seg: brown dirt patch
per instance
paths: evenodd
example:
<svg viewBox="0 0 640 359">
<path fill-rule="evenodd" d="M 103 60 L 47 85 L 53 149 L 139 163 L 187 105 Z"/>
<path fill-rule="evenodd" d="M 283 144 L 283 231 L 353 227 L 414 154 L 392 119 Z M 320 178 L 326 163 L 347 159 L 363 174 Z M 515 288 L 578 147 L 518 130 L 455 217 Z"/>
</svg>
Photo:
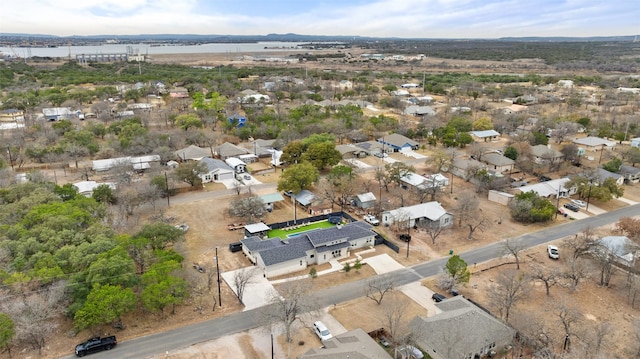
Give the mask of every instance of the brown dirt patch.
<svg viewBox="0 0 640 359">
<path fill-rule="evenodd" d="M 366 332 L 370 332 L 384 327 L 388 327 L 384 320 L 385 314 L 384 308 L 387 303 L 398 302 L 403 304 L 405 309 L 400 322 L 400 327 L 406 327 L 411 320 L 416 316 L 427 316 L 427 310 L 423 307 L 417 304 L 401 292 L 396 290 L 388 293 L 384 298 L 380 306 L 372 300 L 365 298 L 361 298 L 337 305 L 335 309 L 330 309 L 329 313 L 339 320 L 347 330 L 361 328 Z"/>
</svg>

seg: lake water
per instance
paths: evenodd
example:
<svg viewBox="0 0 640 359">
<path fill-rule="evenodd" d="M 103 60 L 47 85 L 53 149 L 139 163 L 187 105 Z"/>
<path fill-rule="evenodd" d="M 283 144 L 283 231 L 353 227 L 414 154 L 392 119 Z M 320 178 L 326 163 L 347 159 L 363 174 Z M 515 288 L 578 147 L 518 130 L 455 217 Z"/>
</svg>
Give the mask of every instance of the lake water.
<svg viewBox="0 0 640 359">
<path fill-rule="evenodd" d="M 75 55 L 84 54 L 139 53 L 144 55 L 163 54 L 217 53 L 264 52 L 266 51 L 271 52 L 277 51 L 284 52 L 298 50 L 298 46 L 309 43 L 297 42 L 259 42 L 255 43 L 214 43 L 198 45 L 168 45 L 152 46 L 149 44 L 106 44 L 98 46 L 67 46 L 52 48 L 0 47 L 0 52 L 7 56 L 30 57 L 67 57 L 70 55 L 75 59 Z"/>
</svg>

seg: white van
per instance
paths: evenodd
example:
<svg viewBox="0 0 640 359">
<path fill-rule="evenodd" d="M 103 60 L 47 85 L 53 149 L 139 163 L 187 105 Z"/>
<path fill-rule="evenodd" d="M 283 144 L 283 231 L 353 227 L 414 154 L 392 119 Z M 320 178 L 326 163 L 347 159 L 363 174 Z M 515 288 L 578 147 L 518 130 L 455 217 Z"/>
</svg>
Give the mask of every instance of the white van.
<svg viewBox="0 0 640 359">
<path fill-rule="evenodd" d="M 332 338 L 332 335 L 326 326 L 320 321 L 316 321 L 313 325 L 313 327 L 314 331 L 321 341 L 324 341 Z"/>
</svg>

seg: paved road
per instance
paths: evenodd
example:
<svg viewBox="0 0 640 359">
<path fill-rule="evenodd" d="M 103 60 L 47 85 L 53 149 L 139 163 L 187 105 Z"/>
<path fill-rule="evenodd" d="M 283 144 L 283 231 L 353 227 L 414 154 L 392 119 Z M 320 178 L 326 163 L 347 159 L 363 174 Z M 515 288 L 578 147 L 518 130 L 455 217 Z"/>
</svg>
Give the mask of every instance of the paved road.
<svg viewBox="0 0 640 359">
<path fill-rule="evenodd" d="M 92 355 L 93 358 L 144 358 L 218 338 L 227 335 L 245 331 L 260 326 L 260 313 L 269 307 L 265 307 L 241 312 L 172 330 L 143 337 L 120 343 L 117 348 L 111 351 Z M 627 216 L 635 216 L 640 214 L 640 204 L 626 207 L 597 216 L 567 223 L 517 237 L 526 248 L 538 245 L 577 233 L 588 227 L 598 227 L 616 222 L 619 218 Z M 315 293 L 321 308 L 357 298 L 363 297 L 367 279 L 325 289 Z M 406 284 L 439 274 L 448 259 L 441 258 L 436 260 L 426 262 L 407 268 L 381 275 L 393 277 L 398 286 Z M 501 241 L 461 253 L 461 257 L 468 263 L 481 263 L 501 256 Z"/>
</svg>

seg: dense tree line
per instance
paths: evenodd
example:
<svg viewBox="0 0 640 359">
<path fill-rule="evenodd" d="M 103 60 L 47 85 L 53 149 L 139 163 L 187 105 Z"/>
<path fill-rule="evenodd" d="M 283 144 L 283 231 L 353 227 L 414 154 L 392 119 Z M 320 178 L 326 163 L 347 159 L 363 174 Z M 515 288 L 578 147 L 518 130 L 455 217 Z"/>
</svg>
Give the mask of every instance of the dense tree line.
<svg viewBox="0 0 640 359">
<path fill-rule="evenodd" d="M 135 311 L 140 306 L 149 312 L 164 314 L 165 308 L 173 308 L 188 296 L 187 284 L 181 275 L 182 257 L 169 247 L 181 239 L 183 231 L 163 223 L 149 223 L 134 234 L 118 233 L 112 229 L 106 204 L 78 194 L 71 186 L 59 187 L 50 183 L 39 184 L 28 183 L 0 189 L 0 249 L 2 256 L 0 267 L 0 281 L 1 310 L 16 324 L 17 341 L 28 343 L 39 349 L 45 344 L 44 340 L 53 329 L 57 316 L 64 314 L 74 319 L 74 330 L 90 329 L 94 331 L 105 325 L 122 326 L 121 318 L 124 313 Z"/>
</svg>

